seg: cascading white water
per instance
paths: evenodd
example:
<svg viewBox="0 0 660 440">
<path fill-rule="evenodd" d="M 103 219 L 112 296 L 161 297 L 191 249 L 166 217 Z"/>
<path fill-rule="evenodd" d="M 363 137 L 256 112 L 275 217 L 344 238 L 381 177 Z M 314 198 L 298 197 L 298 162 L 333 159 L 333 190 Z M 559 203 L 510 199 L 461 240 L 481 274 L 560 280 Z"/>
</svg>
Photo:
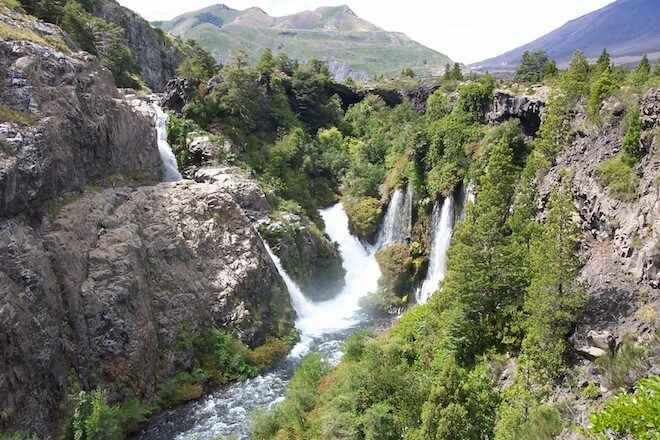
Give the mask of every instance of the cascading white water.
<svg viewBox="0 0 660 440">
<path fill-rule="evenodd" d="M 438 288 L 444 279 L 446 271 L 446 260 L 447 252 L 450 246 L 454 220 L 454 198 L 452 194 L 449 197 L 445 198 L 442 204 L 436 202 L 432 214 L 431 229 L 432 233 L 431 246 L 429 254 L 429 265 L 427 275 L 421 287 L 417 290 L 416 295 L 417 302 L 421 304 L 426 303 L 428 299 Z"/>
<path fill-rule="evenodd" d="M 152 107 L 154 114 L 154 120 L 157 133 L 157 139 L 159 152 L 163 168 L 163 180 L 166 182 L 175 182 L 181 180 L 182 176 L 178 169 L 176 158 L 167 140 L 167 125 L 169 117 L 157 103 L 153 103 Z"/>
<path fill-rule="evenodd" d="M 141 440 L 212 440 L 222 436 L 244 440 L 249 438 L 249 415 L 252 410 L 261 407 L 269 407 L 282 400 L 294 368 L 311 349 L 321 351 L 331 362 L 338 362 L 341 357 L 341 342 L 359 326 L 368 325 L 368 316 L 361 314 L 359 300 L 377 287 L 381 273 L 373 253 L 365 249 L 358 239 L 349 233 L 348 218 L 341 203 L 320 212 L 326 226 L 326 232 L 332 240 L 338 243 L 346 272 L 345 287 L 335 298 L 321 303 L 313 303 L 306 298 L 301 290 L 285 271 L 280 260 L 265 243 L 267 251 L 288 288 L 292 303 L 298 316 L 296 325 L 301 335 L 301 340 L 283 363 L 271 371 L 212 394 L 199 401 L 169 413 L 164 419 L 153 424 L 137 437 Z"/>
<path fill-rule="evenodd" d="M 376 249 L 381 249 L 389 245 L 396 243 L 406 243 L 410 239 L 412 226 L 412 212 L 413 192 L 412 185 L 409 183 L 405 193 L 400 189 L 396 189 L 391 198 L 381 229 L 377 238 Z"/>
<path fill-rule="evenodd" d="M 270 247 L 264 239 L 262 241 L 271 259 L 276 267 L 286 286 L 289 292 L 289 293 L 293 307 L 299 317 L 308 316 L 314 313 L 315 306 L 304 296 L 302 291 L 296 283 L 291 279 L 282 266 L 280 258 L 275 255 Z"/>
</svg>

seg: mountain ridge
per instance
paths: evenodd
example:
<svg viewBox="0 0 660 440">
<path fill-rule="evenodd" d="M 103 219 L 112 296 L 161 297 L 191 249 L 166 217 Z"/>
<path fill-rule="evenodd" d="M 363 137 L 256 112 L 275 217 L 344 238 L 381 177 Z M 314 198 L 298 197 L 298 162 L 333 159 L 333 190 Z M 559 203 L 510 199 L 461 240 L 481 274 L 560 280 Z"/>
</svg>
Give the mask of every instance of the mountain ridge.
<svg viewBox="0 0 660 440">
<path fill-rule="evenodd" d="M 566 65 L 574 50 L 582 50 L 588 58 L 595 58 L 606 47 L 616 63 L 633 62 L 646 53 L 653 58 L 660 58 L 660 0 L 617 0 L 599 9 L 571 20 L 558 28 L 526 44 L 494 57 L 472 64 L 473 68 L 495 70 L 512 70 L 516 68 L 524 51 L 543 50 L 561 65 Z"/>
<path fill-rule="evenodd" d="M 168 21 L 151 22 L 157 27 L 176 36 L 196 40 L 221 62 L 225 62 L 236 49 L 243 49 L 254 62 L 262 50 L 268 48 L 276 52 L 285 52 L 293 58 L 305 61 L 314 58 L 323 60 L 336 67 L 332 72 L 338 80 L 349 76 L 361 80 L 378 74 L 393 75 L 408 67 L 423 75 L 438 74 L 442 72 L 446 63 L 452 62 L 447 56 L 416 42 L 403 33 L 387 31 L 361 18 L 347 5 L 321 7 L 279 17 L 270 16 L 261 8 L 235 9 L 223 4 L 218 4 L 180 15 Z"/>
</svg>

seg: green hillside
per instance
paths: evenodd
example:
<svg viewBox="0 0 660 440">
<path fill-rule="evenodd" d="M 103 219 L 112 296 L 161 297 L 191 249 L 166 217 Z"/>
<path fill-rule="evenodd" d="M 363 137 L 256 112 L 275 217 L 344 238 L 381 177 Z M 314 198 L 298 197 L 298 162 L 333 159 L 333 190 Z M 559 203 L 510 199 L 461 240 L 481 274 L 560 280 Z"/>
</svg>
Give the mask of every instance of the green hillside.
<svg viewBox="0 0 660 440">
<path fill-rule="evenodd" d="M 235 50 L 243 48 L 254 62 L 264 48 L 269 48 L 275 52 L 285 52 L 294 59 L 307 60 L 314 58 L 329 62 L 332 72 L 340 79 L 346 76 L 361 78 L 382 74 L 388 75 L 398 73 L 405 67 L 410 67 L 417 73 L 423 75 L 436 74 L 442 71 L 449 58 L 412 40 L 403 34 L 383 30 L 360 18 L 347 6 L 327 7 L 283 17 L 271 17 L 259 8 L 252 8 L 241 11 L 235 10 L 223 5 L 216 5 L 198 11 L 185 14 L 166 22 L 157 22 L 153 24 L 174 35 L 195 40 L 208 50 L 220 61 L 226 61 Z"/>
</svg>

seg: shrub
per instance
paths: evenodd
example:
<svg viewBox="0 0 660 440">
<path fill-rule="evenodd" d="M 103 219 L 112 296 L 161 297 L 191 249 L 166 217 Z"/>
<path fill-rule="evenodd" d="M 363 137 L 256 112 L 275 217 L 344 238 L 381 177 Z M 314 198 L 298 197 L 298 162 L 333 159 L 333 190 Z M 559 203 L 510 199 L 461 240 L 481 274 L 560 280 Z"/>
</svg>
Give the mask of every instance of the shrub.
<svg viewBox="0 0 660 440">
<path fill-rule="evenodd" d="M 610 195 L 617 199 L 625 201 L 629 201 L 633 199 L 636 193 L 639 182 L 639 178 L 631 167 L 623 154 L 619 154 L 601 163 L 596 172 L 598 177 L 602 185 L 608 188 Z"/>
<path fill-rule="evenodd" d="M 587 111 L 590 119 L 596 122 L 599 118 L 600 107 L 604 98 L 608 96 L 617 87 L 614 76 L 609 68 L 607 68 L 592 82 L 590 92 Z"/>
<path fill-rule="evenodd" d="M 215 382 L 219 384 L 223 384 L 236 379 L 245 379 L 255 376 L 258 372 L 256 367 L 250 363 L 249 356 L 249 349 L 234 337 L 222 330 L 214 329 L 197 338 L 193 344 L 195 352 L 195 356 L 198 360 L 199 365 L 205 373 Z M 256 356 L 261 362 L 265 359 L 264 353 L 260 353 Z"/>
<path fill-rule="evenodd" d="M 369 240 L 374 238 L 380 222 L 382 211 L 382 207 L 379 200 L 371 197 L 357 198 L 348 197 L 343 200 L 344 207 L 349 220 L 349 226 L 352 233 L 362 239 Z"/>
<path fill-rule="evenodd" d="M 647 371 L 648 365 L 648 361 L 647 348 L 637 344 L 627 336 L 615 350 L 609 351 L 605 356 L 601 357 L 597 360 L 597 366 L 603 377 L 607 386 L 613 389 L 628 389 Z"/>
<path fill-rule="evenodd" d="M 428 99 L 426 105 L 426 117 L 428 121 L 433 121 L 438 120 L 444 117 L 451 112 L 451 107 L 448 100 L 446 95 L 443 91 L 439 89 L 432 94 Z"/>
<path fill-rule="evenodd" d="M 105 391 L 97 390 L 91 392 L 81 391 L 74 399 L 75 409 L 67 430 L 65 437 L 68 440 L 117 440 L 121 439 L 122 435 L 119 423 L 117 417 L 116 411 L 107 404 Z"/>
<path fill-rule="evenodd" d="M 343 352 L 343 359 L 350 362 L 359 361 L 363 354 L 368 340 L 371 336 L 369 332 L 365 330 L 361 330 L 354 333 L 350 336 L 344 341 L 342 350 Z"/>
<path fill-rule="evenodd" d="M 635 164 L 643 156 L 643 152 L 640 141 L 641 137 L 641 117 L 639 108 L 636 106 L 628 111 L 626 122 L 628 127 L 625 134 L 622 145 L 622 150 L 625 155 L 625 159 L 629 161 L 631 165 Z"/>
<path fill-rule="evenodd" d="M 272 338 L 267 340 L 264 344 L 248 352 L 247 357 L 251 365 L 255 366 L 257 369 L 262 370 L 271 366 L 276 361 L 284 357 L 288 352 L 290 347 L 286 342 L 280 339 L 274 339 Z"/>
<path fill-rule="evenodd" d="M 591 426 L 589 431 L 599 439 L 611 439 L 613 434 L 620 436 L 630 436 L 637 440 L 655 440 L 660 437 L 660 376 L 656 376 L 641 380 L 636 386 L 634 394 L 620 394 L 608 400 L 602 410 L 590 416 Z"/>
<path fill-rule="evenodd" d="M 5 121 L 27 126 L 30 126 L 36 123 L 36 118 L 32 114 L 14 110 L 4 105 L 0 105 L 0 121 Z"/>
<path fill-rule="evenodd" d="M 202 370 L 196 370 L 192 372 L 181 372 L 170 378 L 160 386 L 157 401 L 160 408 L 165 409 L 176 406 L 182 403 L 200 398 L 203 394 L 204 390 L 204 384 L 209 378 L 208 374 Z"/>
</svg>

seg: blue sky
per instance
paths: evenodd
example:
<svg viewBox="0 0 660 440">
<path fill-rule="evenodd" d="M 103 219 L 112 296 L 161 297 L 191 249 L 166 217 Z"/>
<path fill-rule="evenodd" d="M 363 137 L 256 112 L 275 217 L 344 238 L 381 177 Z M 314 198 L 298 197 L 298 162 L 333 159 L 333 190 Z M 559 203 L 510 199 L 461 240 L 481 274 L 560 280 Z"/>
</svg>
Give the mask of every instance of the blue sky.
<svg viewBox="0 0 660 440">
<path fill-rule="evenodd" d="M 171 19 L 177 15 L 217 3 L 224 3 L 239 10 L 257 5 L 273 16 L 286 15 L 321 6 L 347 4 L 361 17 L 387 30 L 403 32 L 412 38 L 459 61 L 467 63 L 479 61 L 522 45 L 562 25 L 567 21 L 604 6 L 613 0 L 421 0 L 394 1 L 388 0 L 173 0 L 117 0 L 122 4 L 136 11 L 149 20 Z"/>
</svg>

